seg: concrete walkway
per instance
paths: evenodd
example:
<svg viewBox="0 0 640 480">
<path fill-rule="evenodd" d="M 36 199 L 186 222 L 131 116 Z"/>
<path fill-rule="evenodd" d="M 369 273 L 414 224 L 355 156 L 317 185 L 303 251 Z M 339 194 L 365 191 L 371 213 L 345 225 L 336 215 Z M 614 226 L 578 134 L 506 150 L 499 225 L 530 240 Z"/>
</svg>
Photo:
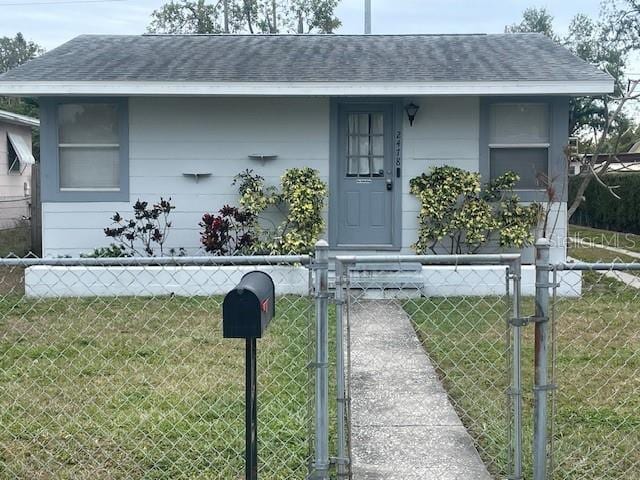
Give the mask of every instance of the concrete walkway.
<svg viewBox="0 0 640 480">
<path fill-rule="evenodd" d="M 425 480 L 482 480 L 491 478 L 474 447 L 471 439 L 451 405 L 431 363 L 424 351 L 406 314 L 397 302 L 362 300 L 351 305 L 351 319 L 353 466 L 354 480 Z"/>
</svg>

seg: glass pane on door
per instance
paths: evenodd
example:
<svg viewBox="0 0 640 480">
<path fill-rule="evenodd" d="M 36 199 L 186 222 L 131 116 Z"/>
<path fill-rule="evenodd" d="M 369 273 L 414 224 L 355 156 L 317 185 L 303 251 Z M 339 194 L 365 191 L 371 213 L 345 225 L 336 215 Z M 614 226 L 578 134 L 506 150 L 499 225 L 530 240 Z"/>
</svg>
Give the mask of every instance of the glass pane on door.
<svg viewBox="0 0 640 480">
<path fill-rule="evenodd" d="M 382 112 L 362 113 L 348 113 L 347 130 L 347 170 L 346 175 L 352 177 L 379 177 L 384 176 L 384 130 L 383 126 L 384 116 Z"/>
</svg>

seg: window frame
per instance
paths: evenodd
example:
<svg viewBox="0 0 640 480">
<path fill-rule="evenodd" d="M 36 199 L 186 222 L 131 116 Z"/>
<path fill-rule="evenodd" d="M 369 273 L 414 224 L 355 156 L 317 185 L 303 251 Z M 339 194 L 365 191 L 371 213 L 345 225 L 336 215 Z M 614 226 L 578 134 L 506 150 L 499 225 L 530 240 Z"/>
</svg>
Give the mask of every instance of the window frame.
<svg viewBox="0 0 640 480">
<path fill-rule="evenodd" d="M 9 137 L 9 133 L 7 132 L 5 133 L 7 148 L 7 171 L 8 175 L 21 175 L 22 173 L 20 158 L 17 153 Z M 11 160 L 11 155 L 12 151 L 15 157 L 13 163 Z M 17 168 L 13 166 L 17 164 Z"/>
<path fill-rule="evenodd" d="M 491 127 L 494 120 L 491 114 L 495 114 L 494 107 L 499 105 L 504 106 L 533 105 L 544 105 L 546 108 L 546 116 L 547 142 L 527 143 L 488 143 L 489 153 L 489 172 L 488 181 L 494 180 L 491 176 L 491 162 L 492 150 L 507 149 L 546 150 L 547 162 L 545 175 L 549 176 L 549 166 L 551 130 L 551 106 L 546 102 L 527 101 L 525 102 L 495 102 L 490 105 L 489 110 L 489 130 L 491 139 Z M 522 191 L 543 191 L 544 187 L 540 186 L 537 188 L 516 188 L 513 190 Z"/>
<path fill-rule="evenodd" d="M 569 98 L 562 96 L 538 96 L 516 97 L 505 96 L 503 97 L 480 97 L 479 128 L 479 169 L 483 182 L 488 182 L 490 178 L 490 159 L 491 149 L 500 148 L 547 148 L 547 175 L 552 179 L 559 201 L 567 202 L 566 173 L 567 168 L 564 149 L 568 142 L 569 106 Z M 491 129 L 491 107 L 496 104 L 547 104 L 548 128 L 549 135 L 547 143 L 521 143 L 509 144 L 491 143 L 490 133 Z M 541 187 L 534 189 L 519 188 L 513 189 L 522 201 L 547 201 L 545 189 Z"/>
<path fill-rule="evenodd" d="M 346 170 L 345 174 L 347 178 L 363 179 L 382 178 L 386 176 L 384 172 L 385 154 L 385 138 L 384 111 L 372 111 L 370 112 L 347 112 L 347 139 L 345 143 L 346 151 L 346 160 L 345 164 Z M 351 125 L 350 118 L 353 115 L 358 117 L 358 131 L 360 126 L 359 124 L 361 115 L 368 115 L 368 123 L 369 131 L 366 133 L 357 132 L 353 133 L 349 130 Z M 372 118 L 374 114 L 381 116 L 382 126 L 382 130 L 379 134 L 371 132 Z M 382 140 L 382 153 L 379 155 L 372 153 L 373 147 L 373 138 L 378 138 Z M 350 143 L 352 138 L 357 139 L 357 145 L 358 155 L 350 155 Z M 365 158 L 367 159 L 369 174 L 360 173 L 360 161 Z M 363 155 L 360 151 L 360 138 L 367 138 L 367 154 Z M 376 159 L 381 160 L 383 165 L 382 169 L 383 173 L 375 173 L 374 165 Z M 357 162 L 357 173 L 350 173 L 350 164 L 353 159 Z"/>
<path fill-rule="evenodd" d="M 63 98 L 41 98 L 41 140 L 42 202 L 129 202 L 129 111 L 128 98 L 118 97 L 65 97 Z M 60 172 L 60 151 L 58 110 L 59 106 L 66 104 L 111 104 L 116 105 L 118 117 L 119 157 L 119 188 L 87 188 L 61 187 Z"/>
</svg>

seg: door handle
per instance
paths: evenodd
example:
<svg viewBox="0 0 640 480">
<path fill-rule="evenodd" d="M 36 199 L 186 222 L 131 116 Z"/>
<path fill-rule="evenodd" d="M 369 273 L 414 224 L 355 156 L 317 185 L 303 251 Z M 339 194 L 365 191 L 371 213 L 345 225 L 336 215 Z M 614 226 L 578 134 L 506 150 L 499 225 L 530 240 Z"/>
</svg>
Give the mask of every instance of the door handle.
<svg viewBox="0 0 640 480">
<path fill-rule="evenodd" d="M 386 181 L 386 187 L 387 191 L 391 191 L 392 189 L 392 180 L 389 178 L 387 178 Z"/>
</svg>

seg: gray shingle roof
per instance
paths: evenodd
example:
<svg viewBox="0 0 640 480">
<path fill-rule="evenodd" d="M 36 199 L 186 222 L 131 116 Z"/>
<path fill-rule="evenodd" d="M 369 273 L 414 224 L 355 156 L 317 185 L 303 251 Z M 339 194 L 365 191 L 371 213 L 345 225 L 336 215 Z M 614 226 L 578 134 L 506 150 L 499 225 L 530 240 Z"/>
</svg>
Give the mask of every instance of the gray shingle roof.
<svg viewBox="0 0 640 480">
<path fill-rule="evenodd" d="M 609 76 L 578 58 L 564 48 L 539 34 L 492 34 L 486 35 L 298 35 L 122 36 L 82 35 L 34 60 L 1 76 L 0 81 L 185 81 L 208 82 L 400 82 L 477 81 L 609 81 Z"/>
</svg>

